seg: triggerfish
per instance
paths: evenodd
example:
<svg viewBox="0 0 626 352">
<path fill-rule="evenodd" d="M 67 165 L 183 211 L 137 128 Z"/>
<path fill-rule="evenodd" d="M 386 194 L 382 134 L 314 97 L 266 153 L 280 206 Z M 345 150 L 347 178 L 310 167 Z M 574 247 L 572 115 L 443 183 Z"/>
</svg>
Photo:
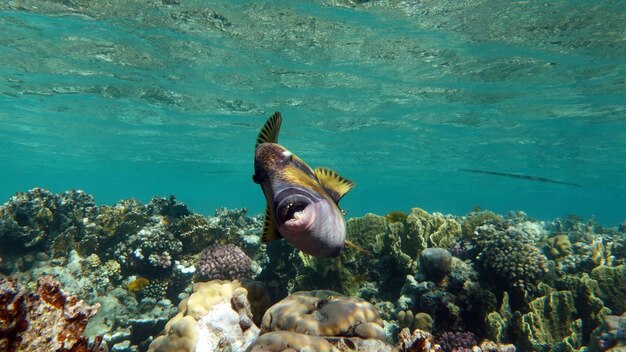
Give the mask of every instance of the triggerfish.
<svg viewBox="0 0 626 352">
<path fill-rule="evenodd" d="M 296 248 L 312 256 L 335 257 L 339 255 L 346 241 L 346 229 L 344 215 L 338 205 L 339 200 L 354 187 L 354 183 L 327 168 L 318 167 L 314 170 L 303 161 L 283 146 L 278 144 L 278 135 L 282 120 L 281 114 L 277 111 L 267 120 L 256 141 L 253 182 L 260 184 L 266 199 L 265 221 L 262 237 L 264 242 L 285 238 Z"/>
</svg>

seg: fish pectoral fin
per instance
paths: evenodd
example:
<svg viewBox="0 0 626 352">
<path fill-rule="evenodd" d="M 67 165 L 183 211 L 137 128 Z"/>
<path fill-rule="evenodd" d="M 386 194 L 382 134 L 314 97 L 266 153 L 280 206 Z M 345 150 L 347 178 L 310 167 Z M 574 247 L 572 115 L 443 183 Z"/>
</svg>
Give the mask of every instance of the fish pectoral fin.
<svg viewBox="0 0 626 352">
<path fill-rule="evenodd" d="M 351 181 L 341 176 L 334 171 L 330 169 L 322 167 L 315 168 L 315 175 L 325 190 L 332 199 L 337 203 L 338 203 L 341 198 L 355 186 L 354 182 Z"/>
<path fill-rule="evenodd" d="M 266 243 L 272 241 L 277 240 L 282 238 L 271 216 L 270 210 L 268 206 L 266 206 L 264 225 L 262 236 L 261 235 L 262 242 Z"/>
<path fill-rule="evenodd" d="M 372 255 L 370 252 L 363 248 L 348 240 L 345 240 L 344 244 L 346 245 L 346 246 L 365 254 L 369 256 L 373 256 Z"/>
<path fill-rule="evenodd" d="M 278 136 L 282 121 L 282 117 L 280 112 L 274 112 L 268 119 L 261 130 L 257 138 L 255 147 L 257 147 L 263 143 L 277 143 L 278 139 Z"/>
</svg>

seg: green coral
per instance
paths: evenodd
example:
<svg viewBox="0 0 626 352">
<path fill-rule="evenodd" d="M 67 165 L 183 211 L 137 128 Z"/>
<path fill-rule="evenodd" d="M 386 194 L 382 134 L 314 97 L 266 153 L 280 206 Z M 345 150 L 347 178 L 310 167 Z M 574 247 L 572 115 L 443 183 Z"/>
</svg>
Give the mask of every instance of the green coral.
<svg viewBox="0 0 626 352">
<path fill-rule="evenodd" d="M 619 314 L 626 310 L 626 300 L 623 298 L 626 297 L 626 264 L 615 267 L 601 266 L 592 270 L 590 276 L 598 282 L 599 290 L 599 296 L 607 307 L 615 314 Z"/>
<path fill-rule="evenodd" d="M 421 208 L 413 208 L 409 213 L 406 222 L 408 226 L 408 232 L 416 238 L 419 244 L 418 252 L 426 248 L 436 247 L 445 248 L 450 248 L 461 238 L 461 225 L 451 217 L 447 217 L 440 213 L 429 214 Z"/>
<path fill-rule="evenodd" d="M 573 294 L 569 291 L 551 291 L 544 296 L 536 299 L 529 303 L 529 312 L 521 316 L 521 329 L 520 333 L 526 349 L 532 348 L 537 351 L 547 351 L 551 350 L 570 351 L 574 351 L 580 348 L 582 340 L 582 320 L 577 318 L 577 312 L 574 301 Z"/>
<path fill-rule="evenodd" d="M 504 220 L 502 216 L 490 211 L 484 211 L 476 210 L 478 211 L 473 211 L 468 214 L 463 221 L 461 226 L 462 232 L 462 237 L 465 239 L 469 239 L 473 238 L 476 234 L 476 229 L 480 226 L 488 224 L 495 224 L 500 223 Z"/>
<path fill-rule="evenodd" d="M 558 259 L 570 255 L 572 252 L 572 246 L 568 236 L 564 234 L 560 234 L 553 237 L 549 238 L 547 243 L 548 247 L 548 251 L 553 259 Z"/>
<path fill-rule="evenodd" d="M 477 258 L 479 271 L 483 277 L 498 285 L 502 284 L 504 289 L 512 288 L 517 293 L 525 295 L 527 291 L 532 290 L 541 278 L 542 274 L 548 273 L 547 259 L 533 244 L 526 233 L 514 227 L 509 228 L 504 231 L 499 230 L 492 225 L 484 225 L 477 229 L 476 243 L 479 251 Z"/>
</svg>

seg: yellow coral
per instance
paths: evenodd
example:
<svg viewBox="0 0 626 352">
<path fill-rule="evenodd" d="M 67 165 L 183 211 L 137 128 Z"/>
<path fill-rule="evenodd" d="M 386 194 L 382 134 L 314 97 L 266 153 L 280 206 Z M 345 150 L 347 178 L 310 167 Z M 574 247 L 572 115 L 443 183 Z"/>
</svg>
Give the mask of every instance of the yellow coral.
<svg viewBox="0 0 626 352">
<path fill-rule="evenodd" d="M 253 316 L 253 320 L 258 321 L 269 305 L 269 299 L 263 283 L 250 280 L 238 280 L 232 281 L 215 280 L 205 283 L 194 283 L 193 292 L 188 298 L 182 300 L 178 307 L 178 314 L 168 321 L 164 329 L 165 335 L 154 340 L 150 345 L 148 352 L 164 352 L 168 351 L 183 352 L 194 351 L 198 340 L 198 334 L 195 328 L 198 320 L 216 305 L 231 301 L 235 296 L 246 295 L 250 305 L 250 310 Z"/>
</svg>

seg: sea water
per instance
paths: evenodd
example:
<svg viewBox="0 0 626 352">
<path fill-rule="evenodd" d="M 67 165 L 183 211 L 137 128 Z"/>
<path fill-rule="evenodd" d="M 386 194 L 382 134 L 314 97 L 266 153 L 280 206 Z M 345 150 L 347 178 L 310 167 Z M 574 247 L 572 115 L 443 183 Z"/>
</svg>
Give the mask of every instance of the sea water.
<svg viewBox="0 0 626 352">
<path fill-rule="evenodd" d="M 252 215 L 263 211 L 264 197 L 252 180 L 254 141 L 267 116 L 281 110 L 284 119 L 279 142 L 312 166 L 328 166 L 358 185 L 341 201 L 349 216 L 421 207 L 430 212 L 464 214 L 476 206 L 502 213 L 518 209 L 539 220 L 576 214 L 613 226 L 625 220 L 626 211 L 626 3 L 622 1 L 464 1 L 367 1 L 59 1 L 5 1 L 0 6 L 0 199 L 7 200 L 13 193 L 41 186 L 58 193 L 68 189 L 82 189 L 94 195 L 98 204 L 111 204 L 125 197 L 148 201 L 152 195 L 173 195 L 197 212 L 211 215 L 216 207 L 247 208 Z M 475 170 L 532 177 L 518 178 L 462 171 Z M 539 178 L 568 183 L 538 182 Z"/>
</svg>

